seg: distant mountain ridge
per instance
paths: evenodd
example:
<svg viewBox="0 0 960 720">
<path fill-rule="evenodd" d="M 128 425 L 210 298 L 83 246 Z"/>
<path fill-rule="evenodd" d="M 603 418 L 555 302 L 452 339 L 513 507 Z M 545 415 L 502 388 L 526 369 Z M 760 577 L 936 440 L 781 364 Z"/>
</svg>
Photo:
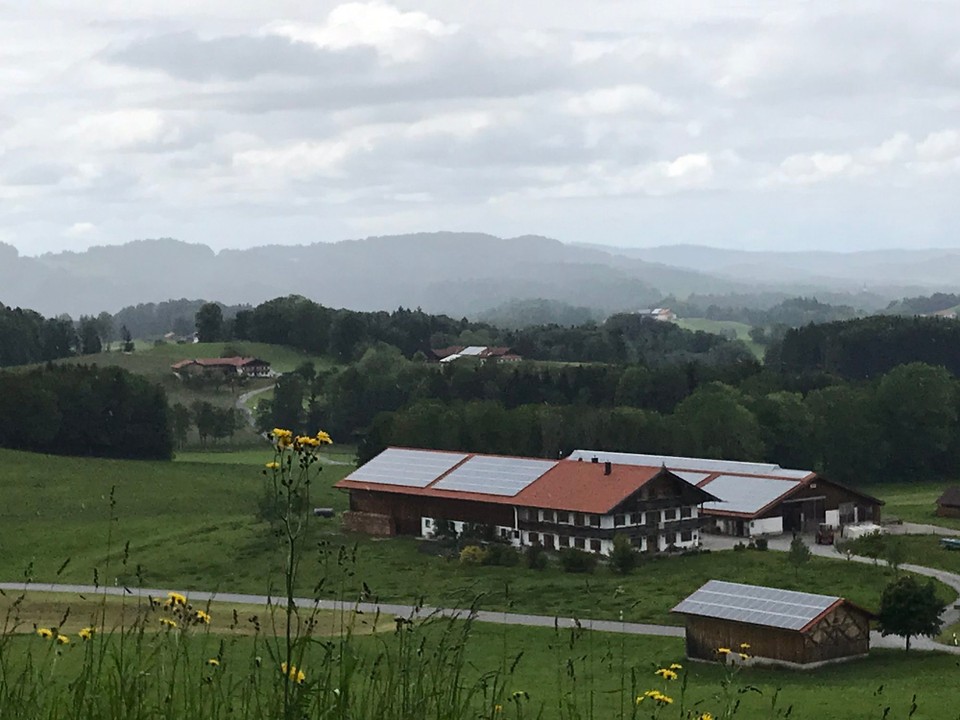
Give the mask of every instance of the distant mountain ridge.
<svg viewBox="0 0 960 720">
<path fill-rule="evenodd" d="M 31 257 L 20 256 L 12 246 L 0 244 L 0 302 L 33 308 L 47 315 L 114 312 L 126 306 L 181 297 L 204 297 L 228 304 L 257 303 L 281 295 L 300 294 L 329 306 L 368 310 L 420 307 L 427 311 L 473 316 L 513 300 L 541 299 L 610 312 L 648 307 L 670 297 L 768 294 L 779 299 L 824 291 L 855 294 L 867 286 L 884 297 L 871 297 L 872 303 L 956 287 L 955 282 L 929 285 L 891 282 L 892 273 L 880 273 L 870 282 L 871 268 L 890 266 L 881 256 L 837 264 L 833 255 L 818 253 L 792 253 L 756 253 L 687 246 L 641 249 L 575 245 L 536 235 L 502 238 L 482 233 L 434 232 L 292 246 L 270 245 L 244 250 L 214 251 L 207 246 L 165 238 Z M 920 267 L 949 260 L 931 251 L 901 251 L 895 264 L 906 279 L 923 275 Z M 960 271 L 960 250 L 951 255 Z"/>
</svg>

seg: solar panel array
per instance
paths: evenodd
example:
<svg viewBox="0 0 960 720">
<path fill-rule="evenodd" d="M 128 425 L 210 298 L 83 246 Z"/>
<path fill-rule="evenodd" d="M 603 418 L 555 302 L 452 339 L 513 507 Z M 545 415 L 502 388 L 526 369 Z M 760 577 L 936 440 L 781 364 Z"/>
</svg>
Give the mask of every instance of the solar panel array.
<svg viewBox="0 0 960 720">
<path fill-rule="evenodd" d="M 652 467 L 666 466 L 670 470 L 701 471 L 711 473 L 773 474 L 784 471 L 779 465 L 766 463 L 754 463 L 698 458 L 691 458 L 671 456 L 583 450 L 576 450 L 567 459 L 589 462 L 595 457 L 602 461 L 610 461 L 616 463 Z"/>
<path fill-rule="evenodd" d="M 424 488 L 469 456 L 461 453 L 437 452 L 396 448 L 389 448 L 347 476 L 346 480 L 380 484 Z"/>
<path fill-rule="evenodd" d="M 696 485 L 710 477 L 711 473 L 685 471 L 681 470 L 679 471 L 670 471 L 677 476 L 689 483 Z"/>
<path fill-rule="evenodd" d="M 712 580 L 684 600 L 674 608 L 675 612 L 799 631 L 841 598 Z"/>
<path fill-rule="evenodd" d="M 517 494 L 556 465 L 557 461 L 499 457 L 479 456 L 472 458 L 458 467 L 433 486 L 436 489 L 506 496 L 513 496 Z"/>
<path fill-rule="evenodd" d="M 754 514 L 800 484 L 800 480 L 795 480 L 729 475 L 720 475 L 701 487 L 723 502 L 707 502 L 703 504 L 704 509 L 737 513 Z"/>
</svg>

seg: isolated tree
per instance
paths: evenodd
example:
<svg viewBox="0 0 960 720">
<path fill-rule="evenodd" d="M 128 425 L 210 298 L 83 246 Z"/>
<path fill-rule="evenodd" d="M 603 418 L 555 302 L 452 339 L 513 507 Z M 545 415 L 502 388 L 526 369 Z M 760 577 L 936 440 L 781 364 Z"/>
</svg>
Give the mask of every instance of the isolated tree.
<svg viewBox="0 0 960 720">
<path fill-rule="evenodd" d="M 795 536 L 791 542 L 787 557 L 788 562 L 794 567 L 795 577 L 799 577 L 799 572 L 802 567 L 811 560 L 812 554 L 808 546 L 805 544 L 800 536 Z"/>
<path fill-rule="evenodd" d="M 173 434 L 179 448 L 183 448 L 187 441 L 189 431 L 192 426 L 192 415 L 190 409 L 181 403 L 176 403 L 171 408 L 171 422 Z"/>
<path fill-rule="evenodd" d="M 639 555 L 632 545 L 628 537 L 618 533 L 614 538 L 613 543 L 613 549 L 609 557 L 610 566 L 616 572 L 621 575 L 627 575 L 638 565 L 639 559 Z"/>
<path fill-rule="evenodd" d="M 123 352 L 133 352 L 135 346 L 130 332 L 126 325 L 121 326 L 121 341 L 122 343 L 121 348 Z"/>
<path fill-rule="evenodd" d="M 197 312 L 195 318 L 195 325 L 200 342 L 214 342 L 222 339 L 223 325 L 224 322 L 222 308 L 217 303 L 204 303 Z"/>
<path fill-rule="evenodd" d="M 911 638 L 918 635 L 931 637 L 939 633 L 942 623 L 941 617 L 946 605 L 938 598 L 932 581 L 922 584 L 912 575 L 903 575 L 891 583 L 883 590 L 878 618 L 878 625 L 883 637 L 891 634 L 904 637 L 906 650 L 909 651 Z"/>
<path fill-rule="evenodd" d="M 96 321 L 101 341 L 105 346 L 108 352 L 110 349 L 110 345 L 114 338 L 114 321 L 113 317 L 109 312 L 103 311 L 97 316 Z"/>
<path fill-rule="evenodd" d="M 79 336 L 80 354 L 85 355 L 97 354 L 101 352 L 102 346 L 99 323 L 96 319 L 90 316 L 81 316 L 79 323 Z"/>
</svg>

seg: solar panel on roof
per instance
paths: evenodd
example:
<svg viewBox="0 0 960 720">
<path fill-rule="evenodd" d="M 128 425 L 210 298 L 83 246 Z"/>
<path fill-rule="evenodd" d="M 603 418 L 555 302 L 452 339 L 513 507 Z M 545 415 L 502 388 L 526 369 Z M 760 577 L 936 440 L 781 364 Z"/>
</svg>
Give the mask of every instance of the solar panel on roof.
<svg viewBox="0 0 960 720">
<path fill-rule="evenodd" d="M 757 512 L 799 485 L 801 481 L 763 477 L 752 477 L 732 475 L 719 475 L 701 488 L 719 498 L 722 502 L 707 502 L 703 504 L 704 510 L 711 510 L 749 514 Z"/>
<path fill-rule="evenodd" d="M 512 496 L 517 494 L 556 465 L 556 461 L 544 460 L 478 456 L 468 460 L 433 486 L 436 489 L 506 496 Z"/>
<path fill-rule="evenodd" d="M 719 460 L 703 458 L 691 458 L 661 455 L 582 450 L 576 450 L 566 459 L 571 460 L 589 462 L 595 457 L 600 461 L 610 461 L 614 463 L 652 467 L 665 466 L 670 470 L 698 471 L 712 473 L 732 473 L 770 475 L 779 477 L 800 479 L 809 475 L 812 471 L 785 469 L 776 464 Z"/>
<path fill-rule="evenodd" d="M 679 471 L 671 471 L 677 476 L 689 483 L 696 485 L 710 477 L 710 473 L 685 471 L 681 470 Z"/>
<path fill-rule="evenodd" d="M 677 605 L 674 612 L 795 630 L 800 630 L 837 602 L 839 597 L 791 591 L 712 580 Z"/>
<path fill-rule="evenodd" d="M 345 478 L 349 480 L 379 484 L 405 486 L 422 488 L 427 486 L 466 458 L 467 454 L 413 450 L 398 448 L 388 448 Z"/>
</svg>

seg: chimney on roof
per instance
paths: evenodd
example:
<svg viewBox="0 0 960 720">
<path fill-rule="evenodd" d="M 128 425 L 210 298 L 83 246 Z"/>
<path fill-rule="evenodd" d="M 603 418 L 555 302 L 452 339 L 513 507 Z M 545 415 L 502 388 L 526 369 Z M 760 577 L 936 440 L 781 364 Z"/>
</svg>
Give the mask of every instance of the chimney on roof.
<svg viewBox="0 0 960 720">
<path fill-rule="evenodd" d="M 612 464 L 610 461 L 606 461 L 605 463 L 604 461 L 604 475 L 608 476 L 611 475 L 612 471 Z"/>
<path fill-rule="evenodd" d="M 591 462 L 597 464 L 595 463 L 599 463 L 599 459 L 596 455 L 591 458 Z"/>
</svg>

